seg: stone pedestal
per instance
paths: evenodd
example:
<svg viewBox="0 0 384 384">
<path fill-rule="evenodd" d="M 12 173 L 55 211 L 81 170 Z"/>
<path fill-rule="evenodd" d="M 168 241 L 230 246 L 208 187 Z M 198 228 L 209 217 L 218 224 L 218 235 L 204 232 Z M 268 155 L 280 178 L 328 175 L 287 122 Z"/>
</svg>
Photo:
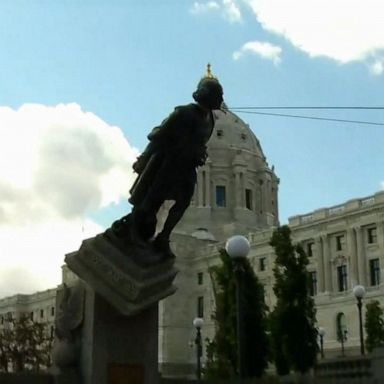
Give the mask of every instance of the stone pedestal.
<svg viewBox="0 0 384 384">
<path fill-rule="evenodd" d="M 120 313 L 100 295 L 87 286 L 85 297 L 85 306 L 84 319 L 81 343 L 81 358 L 80 371 L 84 384 L 158 384 L 158 306 L 155 304 L 133 316 L 125 316 Z"/>
<path fill-rule="evenodd" d="M 149 244 L 140 245 L 128 244 L 109 231 L 93 238 L 84 240 L 79 250 L 67 255 L 65 259 L 68 266 L 81 280 L 73 287 L 69 288 L 64 285 L 62 298 L 58 306 L 56 326 L 55 384 L 63 384 L 68 382 L 88 384 L 158 384 L 158 301 L 172 294 L 176 288 L 172 285 L 177 272 L 174 266 L 174 257 L 171 253 L 163 254 L 158 252 Z"/>
</svg>

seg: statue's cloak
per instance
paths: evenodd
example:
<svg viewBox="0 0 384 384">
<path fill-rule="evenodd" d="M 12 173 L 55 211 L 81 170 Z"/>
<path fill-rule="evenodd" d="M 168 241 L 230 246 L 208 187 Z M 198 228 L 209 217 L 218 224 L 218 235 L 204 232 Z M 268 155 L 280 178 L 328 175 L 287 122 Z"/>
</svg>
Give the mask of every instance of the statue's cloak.
<svg viewBox="0 0 384 384">
<path fill-rule="evenodd" d="M 177 200 L 181 193 L 185 195 L 186 190 L 193 192 L 196 181 L 196 168 L 204 163 L 207 157 L 206 144 L 212 134 L 214 123 L 212 113 L 207 116 L 206 112 L 197 104 L 188 104 L 190 105 L 176 107 L 173 113 L 148 135 L 149 144 L 134 166 L 135 171 L 138 172 L 138 176 L 130 191 L 131 195 L 129 202 L 135 206 L 145 203 L 145 199 L 160 198 L 164 200 Z"/>
</svg>

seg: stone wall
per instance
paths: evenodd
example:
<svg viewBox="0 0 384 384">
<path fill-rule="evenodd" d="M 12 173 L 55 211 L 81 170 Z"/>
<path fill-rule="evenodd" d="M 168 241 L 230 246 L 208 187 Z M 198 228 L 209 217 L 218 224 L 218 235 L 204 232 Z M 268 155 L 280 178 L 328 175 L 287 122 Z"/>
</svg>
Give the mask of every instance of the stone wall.
<svg viewBox="0 0 384 384">
<path fill-rule="evenodd" d="M 0 383 L 3 384 L 53 384 L 53 378 L 50 374 L 40 373 L 24 372 L 26 373 L 0 373 Z"/>
</svg>

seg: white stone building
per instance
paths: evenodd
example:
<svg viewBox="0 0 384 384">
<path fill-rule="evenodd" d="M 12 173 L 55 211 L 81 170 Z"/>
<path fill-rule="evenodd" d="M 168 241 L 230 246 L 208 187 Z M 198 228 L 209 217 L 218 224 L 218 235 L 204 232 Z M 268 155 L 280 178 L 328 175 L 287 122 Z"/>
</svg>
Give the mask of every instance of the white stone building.
<svg viewBox="0 0 384 384">
<path fill-rule="evenodd" d="M 248 237 L 251 244 L 251 250 L 248 257 L 265 288 L 265 297 L 268 307 L 273 308 L 275 301 L 273 290 L 274 279 L 272 272 L 275 256 L 269 243 L 273 230 L 278 224 L 278 180 L 273 169 L 269 167 L 258 140 L 246 124 L 234 114 L 217 112 L 215 131 L 209 143 L 209 161 L 199 172 L 198 184 L 192 205 L 177 229 L 177 233 L 173 237 L 178 267 L 180 272 L 176 280 L 178 291 L 160 304 L 160 361 L 163 375 L 193 375 L 196 358 L 193 341 L 196 333 L 191 321 L 201 315 L 204 319 L 203 337 L 213 338 L 214 330 L 211 315 L 215 305 L 212 285 L 208 269 L 219 262 L 219 249 L 224 247 L 227 238 L 235 234 L 242 234 Z M 345 349 L 347 354 L 359 352 L 358 311 L 352 289 L 356 284 L 363 284 L 368 291 L 364 303 L 376 298 L 384 305 L 383 295 L 384 289 L 380 277 L 384 262 L 384 191 L 362 199 L 355 199 L 334 207 L 320 209 L 308 214 L 290 217 L 289 223 L 294 241 L 302 243 L 310 259 L 311 290 L 316 304 L 318 325 L 325 328 L 326 334 L 324 338 L 326 355 L 333 356 L 341 354 L 341 346 L 337 339 L 337 328 L 339 322 L 346 333 Z"/>
<path fill-rule="evenodd" d="M 56 311 L 56 288 L 46 290 L 29 295 L 23 294 L 19 294 L 1 299 L 0 302 L 0 329 L 7 325 L 7 320 L 11 318 L 16 319 L 22 314 L 27 315 L 36 322 L 45 323 L 47 327 L 47 333 L 53 336 L 54 332 L 54 323 Z"/>
</svg>

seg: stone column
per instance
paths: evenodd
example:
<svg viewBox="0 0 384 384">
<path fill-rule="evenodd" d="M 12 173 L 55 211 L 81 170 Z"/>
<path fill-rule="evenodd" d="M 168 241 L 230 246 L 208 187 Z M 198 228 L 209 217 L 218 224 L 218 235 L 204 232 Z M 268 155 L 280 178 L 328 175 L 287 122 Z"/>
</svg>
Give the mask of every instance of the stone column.
<svg viewBox="0 0 384 384">
<path fill-rule="evenodd" d="M 325 289 L 324 288 L 325 286 L 324 281 L 325 283 L 324 268 L 323 251 L 322 247 L 321 238 L 316 236 L 315 241 L 315 245 L 317 262 L 318 279 L 317 277 L 318 283 L 318 291 L 319 293 L 323 293 Z"/>
<path fill-rule="evenodd" d="M 382 276 L 384 275 L 383 270 L 384 272 L 384 259 L 382 255 L 383 255 L 384 251 L 384 222 L 380 221 L 378 222 L 377 223 L 377 238 L 379 249 L 379 255 L 381 275 Z"/>
<path fill-rule="evenodd" d="M 211 200 L 210 175 L 210 166 L 206 164 L 205 169 L 205 196 L 206 200 L 205 203 L 206 207 L 211 207 Z"/>
<path fill-rule="evenodd" d="M 356 239 L 355 230 L 354 232 L 353 228 L 348 228 L 347 231 L 347 241 L 349 253 L 349 268 L 351 287 L 353 287 L 357 285 L 358 279 L 358 268 L 357 262 L 358 264 L 357 256 Z"/>
<path fill-rule="evenodd" d="M 264 202 L 265 197 L 264 196 L 264 182 L 263 180 L 259 180 L 259 193 L 260 191 L 259 198 L 259 205 L 260 203 L 259 211 L 261 211 L 263 215 L 265 215 Z"/>
<path fill-rule="evenodd" d="M 365 286 L 366 284 L 366 264 L 364 248 L 363 240 L 362 231 L 361 227 L 355 227 L 356 238 L 357 250 L 357 254 L 358 276 L 358 283 Z"/>
<path fill-rule="evenodd" d="M 236 170 L 235 173 L 235 204 L 236 208 L 241 208 L 241 174 L 239 170 Z"/>
<path fill-rule="evenodd" d="M 332 274 L 331 261 L 331 257 L 329 247 L 329 242 L 328 235 L 323 235 L 321 236 L 323 247 L 322 246 L 323 251 L 324 271 L 324 288 L 326 292 L 332 292 Z"/>
<path fill-rule="evenodd" d="M 377 223 L 377 239 L 380 250 L 384 248 L 384 222 L 380 221 L 378 222 Z"/>
<path fill-rule="evenodd" d="M 201 168 L 198 172 L 197 179 L 197 205 L 198 207 L 202 207 L 203 205 L 203 176 Z"/>
<path fill-rule="evenodd" d="M 240 184 L 240 188 L 241 188 L 239 192 L 240 198 L 240 204 L 241 208 L 245 208 L 245 183 L 246 171 L 244 168 L 243 171 L 241 173 L 240 180 L 241 180 Z"/>
</svg>

